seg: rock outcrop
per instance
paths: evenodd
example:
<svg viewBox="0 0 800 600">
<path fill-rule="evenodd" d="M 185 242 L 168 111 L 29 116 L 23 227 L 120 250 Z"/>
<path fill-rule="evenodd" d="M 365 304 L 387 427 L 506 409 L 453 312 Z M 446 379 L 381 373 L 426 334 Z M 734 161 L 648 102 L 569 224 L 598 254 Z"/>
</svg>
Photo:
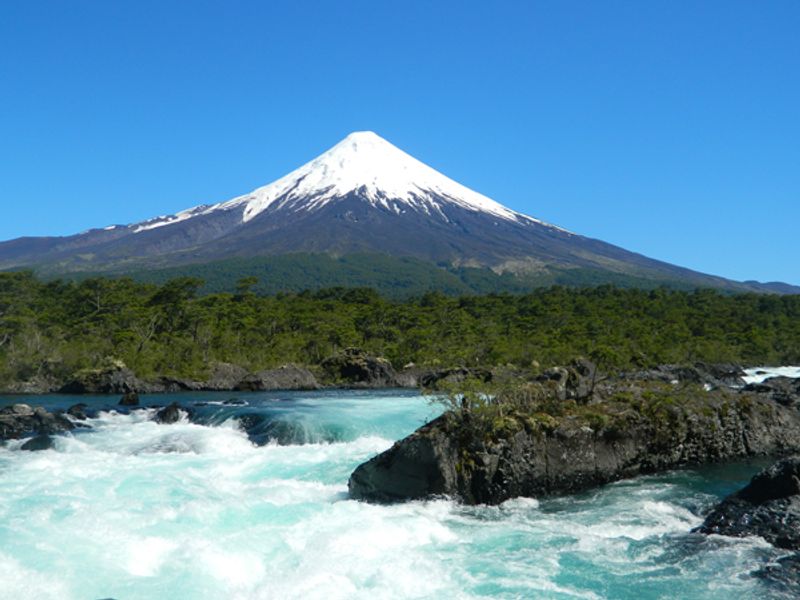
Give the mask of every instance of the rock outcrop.
<svg viewBox="0 0 800 600">
<path fill-rule="evenodd" d="M 800 407 L 800 379 L 779 376 L 770 378 L 758 383 L 749 384 L 743 389 L 746 391 L 757 393 L 774 401 L 786 406 Z"/>
<path fill-rule="evenodd" d="M 88 405 L 84 403 L 78 403 L 71 406 L 67 409 L 66 414 L 70 416 L 76 420 L 83 421 L 87 420 L 88 416 L 86 412 Z"/>
<path fill-rule="evenodd" d="M 210 376 L 207 380 L 199 384 L 199 388 L 208 391 L 228 391 L 236 389 L 238 384 L 248 375 L 247 370 L 235 364 L 219 362 L 212 365 Z"/>
<path fill-rule="evenodd" d="M 0 393 L 7 394 L 13 394 L 38 395 L 50 393 L 58 391 L 61 385 L 55 377 L 49 376 L 35 376 L 27 380 L 14 382 L 0 389 Z"/>
<path fill-rule="evenodd" d="M 153 419 L 156 422 L 160 424 L 174 424 L 181 420 L 181 412 L 182 410 L 180 406 L 177 402 L 174 402 L 169 405 L 157 411 Z"/>
<path fill-rule="evenodd" d="M 74 374 L 67 383 L 60 386 L 54 383 L 48 391 L 58 391 L 62 393 L 81 394 L 173 393 L 187 391 L 222 391 L 243 390 L 250 391 L 319 389 L 320 385 L 309 369 L 290 364 L 275 368 L 252 373 L 241 367 L 230 363 L 214 363 L 207 381 L 200 381 L 170 376 L 163 376 L 153 380 L 146 381 L 139 378 L 120 361 L 111 361 L 108 365 L 95 369 L 84 369 Z"/>
<path fill-rule="evenodd" d="M 416 385 L 422 388 L 432 390 L 440 389 L 448 385 L 460 383 L 468 379 L 474 379 L 485 382 L 492 381 L 492 375 L 491 371 L 487 369 L 460 367 L 453 368 L 429 370 L 418 373 Z"/>
<path fill-rule="evenodd" d="M 589 402 L 594 392 L 597 376 L 597 366 L 585 359 L 577 359 L 565 367 L 554 367 L 546 370 L 534 380 L 546 384 L 553 396 L 559 400 L 574 400 L 582 402 Z"/>
<path fill-rule="evenodd" d="M 108 365 L 94 369 L 84 369 L 76 373 L 71 380 L 61 387 L 59 391 L 66 394 L 123 394 L 134 391 L 138 392 L 159 391 L 138 378 L 135 374 L 120 361 L 111 361 Z"/>
<path fill-rule="evenodd" d="M 398 387 L 396 373 L 391 363 L 384 358 L 372 356 L 357 348 L 348 348 L 344 352 L 328 358 L 321 363 L 322 368 L 334 384 L 343 384 L 354 387 L 376 388 L 385 387 Z"/>
<path fill-rule="evenodd" d="M 707 534 L 717 534 L 736 537 L 759 536 L 779 548 L 800 550 L 800 455 L 779 461 L 755 476 L 747 486 L 723 500 L 706 518 L 703 524 L 694 531 Z"/>
<path fill-rule="evenodd" d="M 655 381 L 703 384 L 714 388 L 727 387 L 741 387 L 745 385 L 744 378 L 746 374 L 741 366 L 730 363 L 711 364 L 698 362 L 693 365 L 661 365 L 649 370 L 625 374 L 626 379 L 638 379 Z"/>
<path fill-rule="evenodd" d="M 319 384 L 313 374 L 307 369 L 289 364 L 277 368 L 260 371 L 243 377 L 233 388 L 238 391 L 265 391 L 288 390 L 308 390 L 319 389 Z"/>
<path fill-rule="evenodd" d="M 552 398 L 524 409 L 502 406 L 491 409 L 446 413 L 354 470 L 348 486 L 353 498 L 382 502 L 408 500 L 440 495 L 453 496 L 468 504 L 496 504 L 517 496 L 538 496 L 576 492 L 623 478 L 682 466 L 756 455 L 779 455 L 800 451 L 800 412 L 754 394 L 722 390 L 708 393 L 698 386 L 688 388 L 652 383 L 643 387 L 605 388 L 603 402 L 582 404 Z"/>
<path fill-rule="evenodd" d="M 138 393 L 134 391 L 130 391 L 125 393 L 119 402 L 119 406 L 139 406 L 139 397 Z"/>
<path fill-rule="evenodd" d="M 41 407 L 32 407 L 26 404 L 15 404 L 0 409 L 0 440 L 21 438 L 31 436 L 55 434 L 72 430 L 74 427 L 70 420 L 59 414 L 53 414 Z"/>
</svg>

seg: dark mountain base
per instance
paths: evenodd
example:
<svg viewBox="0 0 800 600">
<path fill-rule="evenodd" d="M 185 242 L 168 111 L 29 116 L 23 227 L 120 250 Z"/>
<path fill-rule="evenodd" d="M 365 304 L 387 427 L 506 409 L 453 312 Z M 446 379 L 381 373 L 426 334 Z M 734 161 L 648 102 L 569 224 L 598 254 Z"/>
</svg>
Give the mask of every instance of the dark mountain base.
<svg viewBox="0 0 800 600">
<path fill-rule="evenodd" d="M 353 254 L 337 257 L 321 254 L 291 254 L 279 256 L 231 259 L 171 267 L 102 272 L 73 272 L 59 275 L 64 278 L 78 281 L 97 276 L 114 277 L 130 277 L 137 281 L 161 285 L 178 277 L 194 277 L 204 280 L 200 293 L 235 292 L 243 278 L 253 277 L 257 279 L 251 290 L 261 296 L 340 287 L 370 288 L 387 298 L 400 299 L 436 292 L 452 295 L 497 293 L 523 293 L 548 286 L 585 287 L 612 285 L 622 288 L 653 289 L 660 287 L 689 291 L 697 286 L 679 279 L 640 277 L 596 269 L 547 267 L 533 273 L 498 273 L 488 268 L 438 265 L 411 257 L 394 257 L 382 254 Z M 52 277 L 44 268 L 41 273 L 44 278 Z"/>
</svg>

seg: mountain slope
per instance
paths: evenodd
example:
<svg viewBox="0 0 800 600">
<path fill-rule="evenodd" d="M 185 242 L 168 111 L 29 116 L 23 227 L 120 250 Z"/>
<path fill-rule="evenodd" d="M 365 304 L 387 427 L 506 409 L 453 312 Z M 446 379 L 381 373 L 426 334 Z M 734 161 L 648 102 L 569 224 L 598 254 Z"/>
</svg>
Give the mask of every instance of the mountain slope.
<svg viewBox="0 0 800 600">
<path fill-rule="evenodd" d="M 679 281 L 692 285 L 748 290 L 787 290 L 779 286 L 764 288 L 757 282 L 739 283 L 677 267 L 563 229 L 512 210 L 444 176 L 371 132 L 357 132 L 305 165 L 274 182 L 245 195 L 218 204 L 198 206 L 176 214 L 125 226 L 112 226 L 62 238 L 23 238 L 0 243 L 0 268 L 34 267 L 44 271 L 121 271 L 171 267 L 224 259 L 304 253 L 322 253 L 337 257 L 355 253 L 378 253 L 456 266 L 488 267 L 498 272 L 507 271 L 542 275 L 553 269 L 588 269 L 652 280 Z"/>
</svg>

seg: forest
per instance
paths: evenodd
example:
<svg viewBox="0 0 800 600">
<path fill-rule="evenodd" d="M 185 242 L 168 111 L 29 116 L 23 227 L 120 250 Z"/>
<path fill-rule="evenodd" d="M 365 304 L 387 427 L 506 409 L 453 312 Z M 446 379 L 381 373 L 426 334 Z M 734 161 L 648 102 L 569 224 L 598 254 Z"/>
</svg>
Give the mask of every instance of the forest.
<svg viewBox="0 0 800 600">
<path fill-rule="evenodd" d="M 526 293 L 449 296 L 435 292 L 401 300 L 388 298 L 366 288 L 335 288 L 295 293 L 256 294 L 257 278 L 241 278 L 234 293 L 199 294 L 203 280 L 186 276 L 158 284 L 100 277 L 74 281 L 42 281 L 29 272 L 0 273 L 0 382 L 25 380 L 37 376 L 62 378 L 82 368 L 91 368 L 111 360 L 122 361 L 141 377 L 172 376 L 202 379 L 214 362 L 234 363 L 254 371 L 291 362 L 312 366 L 350 346 L 387 358 L 398 368 L 409 363 L 424 366 L 554 365 L 585 355 L 613 368 L 640 368 L 664 363 L 735 362 L 747 365 L 800 363 L 800 296 L 747 294 L 731 295 L 710 290 L 624 289 L 607 285 L 583 288 L 550 287 Z"/>
</svg>

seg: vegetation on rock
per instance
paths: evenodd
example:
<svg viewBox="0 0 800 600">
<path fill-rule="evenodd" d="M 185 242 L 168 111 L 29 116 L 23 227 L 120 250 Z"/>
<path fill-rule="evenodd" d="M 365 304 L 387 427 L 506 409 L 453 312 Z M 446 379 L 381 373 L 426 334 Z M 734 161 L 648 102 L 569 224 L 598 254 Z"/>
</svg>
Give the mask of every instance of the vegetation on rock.
<svg viewBox="0 0 800 600">
<path fill-rule="evenodd" d="M 774 401 L 766 395 L 722 387 L 715 389 L 686 381 L 671 383 L 632 376 L 605 379 L 586 361 L 577 361 L 565 368 L 554 368 L 528 380 L 496 385 L 473 381 L 457 384 L 450 393 L 438 398 L 448 408 L 443 415 L 359 467 L 353 473 L 348 486 L 354 498 L 376 501 L 393 501 L 448 495 L 469 503 L 495 504 L 513 497 L 573 493 L 623 478 L 677 467 L 749 456 L 780 454 L 800 451 L 800 414 L 795 408 Z"/>
</svg>

